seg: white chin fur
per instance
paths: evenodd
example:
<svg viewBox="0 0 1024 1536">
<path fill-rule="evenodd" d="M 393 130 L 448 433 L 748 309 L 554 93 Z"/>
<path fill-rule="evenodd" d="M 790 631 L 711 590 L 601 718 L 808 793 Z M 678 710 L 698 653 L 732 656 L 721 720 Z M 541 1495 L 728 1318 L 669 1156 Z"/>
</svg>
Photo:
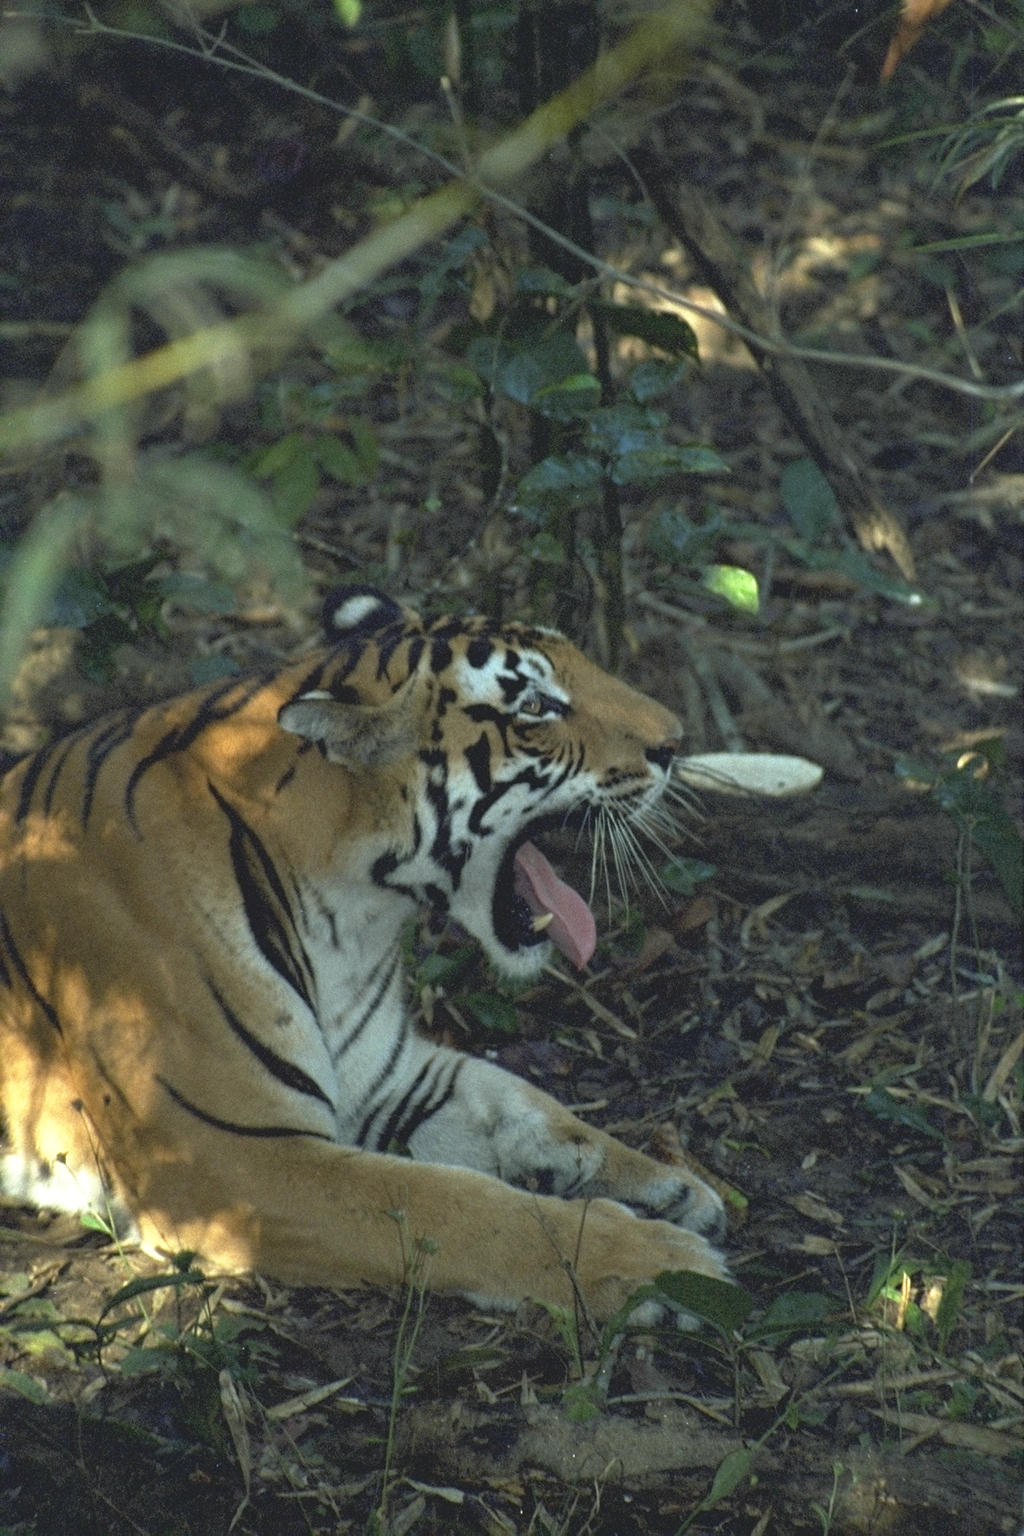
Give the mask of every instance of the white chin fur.
<svg viewBox="0 0 1024 1536">
<path fill-rule="evenodd" d="M 499 972 L 510 980 L 527 981 L 537 978 L 550 962 L 555 951 L 554 945 L 546 940 L 534 945 L 525 946 L 515 951 L 511 951 L 497 940 L 496 936 L 490 930 L 487 935 L 475 934 L 488 957 Z"/>
<path fill-rule="evenodd" d="M 46 1169 L 15 1152 L 0 1157 L 0 1201 L 13 1205 L 26 1205 L 78 1215 L 91 1212 L 105 1224 L 111 1224 L 118 1234 L 127 1237 L 134 1233 L 134 1221 L 122 1202 L 110 1193 L 96 1173 L 70 1169 L 65 1163 L 56 1161 Z"/>
</svg>

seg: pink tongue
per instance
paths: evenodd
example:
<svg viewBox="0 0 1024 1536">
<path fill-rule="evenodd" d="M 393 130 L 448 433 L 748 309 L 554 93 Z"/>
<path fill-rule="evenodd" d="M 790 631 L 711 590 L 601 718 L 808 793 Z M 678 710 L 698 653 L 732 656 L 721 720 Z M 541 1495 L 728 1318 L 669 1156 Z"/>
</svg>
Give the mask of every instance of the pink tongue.
<svg viewBox="0 0 1024 1536">
<path fill-rule="evenodd" d="M 576 967 L 582 969 L 593 954 L 596 944 L 596 927 L 594 917 L 584 899 L 571 887 L 559 878 L 546 858 L 532 843 L 525 842 L 515 855 L 515 890 L 526 902 L 534 916 L 552 914 L 552 920 L 545 933 Z"/>
</svg>

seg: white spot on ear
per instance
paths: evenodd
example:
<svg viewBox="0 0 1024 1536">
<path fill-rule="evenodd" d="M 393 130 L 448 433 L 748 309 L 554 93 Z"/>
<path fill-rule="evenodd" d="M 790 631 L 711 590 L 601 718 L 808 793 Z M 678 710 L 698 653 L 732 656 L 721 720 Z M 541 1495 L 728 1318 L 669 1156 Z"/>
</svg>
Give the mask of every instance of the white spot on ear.
<svg viewBox="0 0 1024 1536">
<path fill-rule="evenodd" d="M 369 616 L 383 607 L 381 597 L 368 593 L 355 593 L 344 600 L 331 612 L 331 625 L 340 631 L 358 628 Z"/>
</svg>

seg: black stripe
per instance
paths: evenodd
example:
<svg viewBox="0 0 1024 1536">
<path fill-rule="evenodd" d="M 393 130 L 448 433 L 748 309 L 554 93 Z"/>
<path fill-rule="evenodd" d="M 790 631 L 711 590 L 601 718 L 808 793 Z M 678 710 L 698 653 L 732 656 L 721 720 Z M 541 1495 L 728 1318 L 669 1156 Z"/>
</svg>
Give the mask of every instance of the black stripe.
<svg viewBox="0 0 1024 1536">
<path fill-rule="evenodd" d="M 174 726 L 164 734 L 151 751 L 136 764 L 125 788 L 125 807 L 127 816 L 134 830 L 138 831 L 135 815 L 135 798 L 140 780 L 148 769 L 170 756 L 187 750 L 208 726 L 227 719 L 244 709 L 251 699 L 266 686 L 269 674 L 259 673 L 250 679 L 245 686 L 240 685 L 237 678 L 230 679 L 205 696 L 186 725 Z M 233 694 L 238 695 L 220 708 L 221 702 Z"/>
<path fill-rule="evenodd" d="M 486 793 L 492 788 L 491 761 L 491 743 L 486 733 L 482 733 L 475 743 L 464 751 L 465 757 L 479 791 Z"/>
<path fill-rule="evenodd" d="M 395 1128 L 408 1108 L 410 1101 L 421 1087 L 430 1070 L 432 1063 L 428 1060 L 421 1068 L 397 1107 L 388 1118 L 384 1125 L 374 1136 L 374 1145 L 376 1149 L 388 1150 L 393 1140 Z M 365 1120 L 358 1139 L 360 1146 L 364 1144 L 377 1110 Z"/>
<path fill-rule="evenodd" d="M 363 1102 L 372 1101 L 393 1073 L 398 1060 L 407 1042 L 409 1031 L 409 1024 L 406 1018 L 389 1055 L 371 1086 L 363 1096 Z M 383 1106 L 376 1104 L 364 1118 L 356 1137 L 356 1145 L 364 1145 L 374 1120 Z"/>
<path fill-rule="evenodd" d="M 335 1107 L 317 1082 L 292 1062 L 278 1055 L 257 1038 L 242 1022 L 229 1006 L 212 981 L 205 976 L 205 983 L 215 1000 L 232 1032 L 251 1052 L 265 1069 L 286 1087 L 319 1100 L 334 1112 Z"/>
<path fill-rule="evenodd" d="M 393 1111 L 379 1136 L 378 1146 L 385 1151 L 394 1143 L 402 1147 L 408 1146 L 414 1133 L 427 1119 L 431 1118 L 452 1099 L 463 1064 L 463 1059 L 453 1062 L 440 1062 L 434 1080 L 417 1105 L 410 1105 L 422 1072 Z M 448 1081 L 438 1093 L 439 1082 L 446 1068 L 450 1069 Z"/>
<path fill-rule="evenodd" d="M 12 973 L 8 968 L 4 956 L 2 947 L 0 950 L 0 983 L 9 990 L 13 990 L 14 980 Z M 3 922 L 2 916 L 0 916 L 0 924 L 4 929 L 6 926 Z"/>
<path fill-rule="evenodd" d="M 320 893 L 315 891 L 316 901 L 316 909 L 317 915 L 328 931 L 330 945 L 336 952 L 339 948 L 339 938 L 336 913 L 328 906 Z"/>
<path fill-rule="evenodd" d="M 485 824 L 489 813 L 520 781 L 519 776 L 511 782 L 497 784 L 488 794 L 480 796 L 473 804 L 468 821 L 468 829 L 473 835 L 488 834 L 490 830 Z"/>
<path fill-rule="evenodd" d="M 25 818 L 29 810 L 33 794 L 37 783 L 54 750 L 52 745 L 40 749 L 29 762 L 24 773 L 13 820 L 20 822 Z"/>
<path fill-rule="evenodd" d="M 5 916 L 0 912 L 0 943 L 5 948 L 19 978 L 35 1003 L 59 1035 L 63 1033 L 56 1010 L 52 1006 L 38 991 L 29 974 L 23 958 L 14 940 Z"/>
<path fill-rule="evenodd" d="M 507 749 L 509 732 L 512 721 L 506 712 L 493 705 L 482 703 L 468 703 L 463 705 L 463 713 L 477 724 L 487 724 L 492 726 L 496 729 Z"/>
<path fill-rule="evenodd" d="M 325 668 L 324 662 L 320 661 L 304 678 L 289 702 L 293 702 L 304 694 L 318 690 L 322 687 Z"/>
<path fill-rule="evenodd" d="M 57 786 L 64 768 L 78 740 L 78 735 L 72 737 L 63 744 L 63 750 L 58 753 L 43 796 L 43 811 L 46 816 L 51 816 Z"/>
<path fill-rule="evenodd" d="M 276 1138 L 309 1137 L 331 1143 L 333 1138 L 325 1134 L 300 1128 L 273 1126 L 248 1126 L 216 1117 L 202 1110 L 183 1095 L 166 1080 L 158 1075 L 156 1080 L 177 1104 L 202 1122 L 217 1129 L 240 1136 L 258 1138 Z"/>
<path fill-rule="evenodd" d="M 468 822 L 469 831 L 474 834 L 487 833 L 486 818 L 493 808 L 512 790 L 525 786 L 538 806 L 561 786 L 574 772 L 572 765 L 555 766 L 545 757 L 539 756 L 540 770 L 530 765 L 524 766 L 511 780 L 497 784 L 491 792 L 475 801 Z"/>
<path fill-rule="evenodd" d="M 225 815 L 230 827 L 229 852 L 244 911 L 253 940 L 266 961 L 298 995 L 310 1010 L 315 1012 L 312 999 L 313 985 L 312 968 L 301 942 L 290 903 L 278 870 L 261 840 L 244 819 L 219 792 L 213 784 L 209 783 L 210 792 Z"/>
<path fill-rule="evenodd" d="M 86 767 L 81 814 L 84 827 L 88 823 L 100 771 L 110 754 L 133 735 L 138 718 L 137 714 L 120 715 L 100 728 L 89 743 L 86 753 Z"/>
<path fill-rule="evenodd" d="M 446 780 L 443 784 L 434 784 L 429 777 L 426 784 L 426 797 L 434 814 L 435 832 L 429 851 L 430 858 L 436 866 L 448 873 L 454 889 L 458 889 L 462 871 L 470 855 L 470 845 L 462 840 L 457 845 L 452 842 L 451 809 Z"/>
<path fill-rule="evenodd" d="M 368 1003 L 354 1024 L 350 1028 L 339 1045 L 333 1046 L 331 1050 L 332 1064 L 337 1067 L 343 1056 L 355 1044 L 377 1012 L 394 981 L 398 968 L 398 958 L 399 946 L 395 945 L 377 964 L 370 976 L 371 984 L 378 971 L 383 970 L 383 974 Z"/>
<path fill-rule="evenodd" d="M 397 623 L 375 637 L 378 651 L 376 675 L 379 680 L 388 674 L 392 659 L 409 638 L 404 620 L 399 619 Z M 418 637 L 411 639 L 410 650 L 415 648 L 418 656 L 422 650 L 422 642 Z M 406 664 L 402 671 L 403 678 L 409 675 L 412 669 L 407 655 Z M 353 667 L 353 671 L 358 663 L 363 647 L 359 645 Z"/>
<path fill-rule="evenodd" d="M 117 1082 L 112 1078 L 105 1064 L 95 1047 L 90 1043 L 87 1049 L 97 1074 L 107 1086 L 110 1092 L 105 1102 L 109 1102 L 110 1096 L 115 1096 L 126 1110 L 131 1111 L 131 1106 L 128 1097 Z"/>
<path fill-rule="evenodd" d="M 425 639 L 419 636 L 413 636 L 409 641 L 406 663 L 409 675 L 416 672 L 426 644 Z"/>
<path fill-rule="evenodd" d="M 280 794 L 288 785 L 294 777 L 297 769 L 297 762 L 293 762 L 284 772 L 274 787 L 275 794 Z"/>
</svg>

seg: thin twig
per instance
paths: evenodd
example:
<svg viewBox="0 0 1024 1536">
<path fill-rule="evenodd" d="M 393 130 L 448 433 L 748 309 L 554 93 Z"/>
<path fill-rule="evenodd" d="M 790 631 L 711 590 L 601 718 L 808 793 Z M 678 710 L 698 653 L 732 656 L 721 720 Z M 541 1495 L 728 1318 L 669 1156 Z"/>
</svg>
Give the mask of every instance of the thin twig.
<svg viewBox="0 0 1024 1536">
<path fill-rule="evenodd" d="M 994 402 L 1012 402 L 1024 397 L 1024 380 L 999 387 L 893 358 L 801 346 L 780 338 L 764 335 L 730 318 L 718 309 L 695 302 L 673 287 L 631 274 L 589 252 L 539 218 L 520 203 L 479 179 L 475 187 L 482 198 L 525 222 L 603 276 L 686 310 L 768 353 L 844 368 L 849 367 L 880 371 L 909 380 L 930 383 L 942 389 Z M 460 166 L 392 125 L 289 80 L 213 34 L 200 31 L 203 47 L 193 47 L 170 39 L 156 38 L 105 25 L 89 11 L 90 25 L 77 24 L 79 32 L 114 37 L 180 52 L 234 71 L 254 76 L 371 128 L 427 158 L 454 178 L 463 179 L 466 174 Z"/>
</svg>

